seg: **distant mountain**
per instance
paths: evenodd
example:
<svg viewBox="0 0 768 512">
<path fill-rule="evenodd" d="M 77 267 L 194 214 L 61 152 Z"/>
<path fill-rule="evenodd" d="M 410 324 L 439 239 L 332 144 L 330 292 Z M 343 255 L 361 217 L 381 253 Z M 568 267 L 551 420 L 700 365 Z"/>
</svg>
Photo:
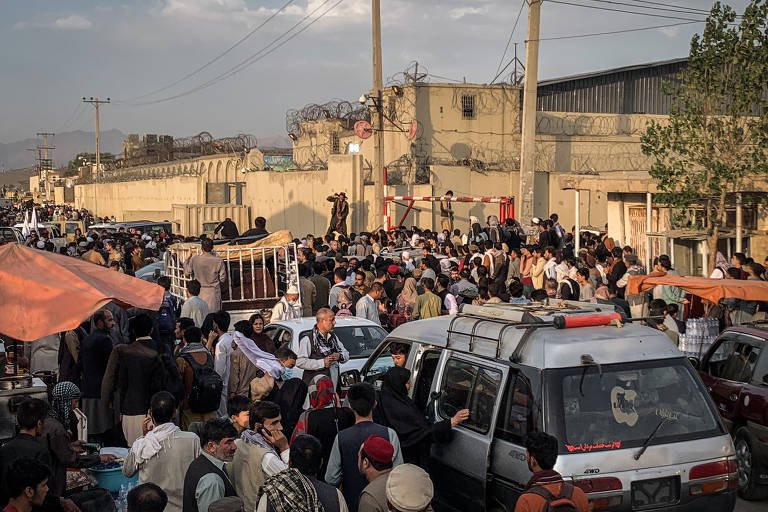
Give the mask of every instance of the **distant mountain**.
<svg viewBox="0 0 768 512">
<path fill-rule="evenodd" d="M 48 143 L 55 147 L 53 151 L 54 167 L 64 166 L 77 154 L 81 152 L 95 152 L 95 132 L 73 131 L 56 134 Z M 30 148 L 35 148 L 38 144 L 42 144 L 42 139 L 30 138 L 24 140 L 8 143 L 0 143 L 0 169 L 8 170 L 35 166 L 36 152 L 26 150 Z M 122 154 L 122 144 L 125 137 L 120 130 L 113 129 L 101 132 L 101 151 Z"/>
<path fill-rule="evenodd" d="M 279 135 L 267 136 L 261 137 L 257 137 L 257 144 L 260 149 L 284 149 L 293 147 L 291 139 L 286 135 Z"/>
</svg>

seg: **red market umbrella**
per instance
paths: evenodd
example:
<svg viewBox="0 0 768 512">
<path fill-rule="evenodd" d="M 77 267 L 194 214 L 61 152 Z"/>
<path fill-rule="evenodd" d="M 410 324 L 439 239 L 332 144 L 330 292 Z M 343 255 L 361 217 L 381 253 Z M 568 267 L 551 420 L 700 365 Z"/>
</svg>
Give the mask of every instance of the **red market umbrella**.
<svg viewBox="0 0 768 512">
<path fill-rule="evenodd" d="M 768 282 L 755 280 L 719 279 L 712 279 L 701 277 L 687 277 L 657 273 L 646 275 L 630 276 L 626 292 L 630 294 L 637 294 L 649 290 L 658 285 L 676 286 L 693 295 L 701 297 L 715 303 L 724 298 L 732 298 L 755 301 L 768 301 Z"/>
<path fill-rule="evenodd" d="M 159 309 L 165 292 L 162 287 L 106 268 L 80 259 L 29 248 L 14 243 L 0 246 L 0 333 L 24 341 L 32 341 L 55 333 L 73 329 L 113 299 L 121 305 L 153 310 Z"/>
</svg>

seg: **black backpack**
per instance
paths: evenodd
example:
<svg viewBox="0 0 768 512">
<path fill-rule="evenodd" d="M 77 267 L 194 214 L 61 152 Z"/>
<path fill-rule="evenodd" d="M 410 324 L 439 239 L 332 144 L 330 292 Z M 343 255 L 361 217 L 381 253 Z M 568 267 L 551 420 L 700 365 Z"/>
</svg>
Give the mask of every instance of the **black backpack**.
<svg viewBox="0 0 768 512">
<path fill-rule="evenodd" d="M 223 381 L 220 375 L 214 370 L 213 359 L 210 354 L 206 354 L 207 358 L 206 363 L 201 365 L 196 362 L 191 354 L 185 354 L 181 357 L 192 367 L 194 374 L 192 388 L 189 394 L 187 401 L 191 411 L 195 413 L 207 413 L 217 410 L 220 404 L 222 389 L 223 391 Z"/>
<path fill-rule="evenodd" d="M 525 492 L 529 494 L 535 494 L 546 500 L 546 504 L 542 509 L 543 512 L 581 512 L 572 499 L 574 488 L 572 484 L 563 481 L 558 497 L 551 494 L 545 487 L 537 485 Z"/>
</svg>

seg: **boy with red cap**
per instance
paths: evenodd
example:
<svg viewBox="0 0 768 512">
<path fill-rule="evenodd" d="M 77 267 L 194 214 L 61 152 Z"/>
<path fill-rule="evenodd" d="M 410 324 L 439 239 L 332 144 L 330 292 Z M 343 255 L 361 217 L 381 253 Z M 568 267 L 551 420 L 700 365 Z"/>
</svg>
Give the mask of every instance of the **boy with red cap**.
<svg viewBox="0 0 768 512">
<path fill-rule="evenodd" d="M 372 435 L 368 437 L 361 447 L 358 456 L 358 467 L 361 473 L 369 483 L 361 493 L 358 506 L 358 512 L 389 512 L 386 495 L 386 486 L 389 474 L 393 467 L 394 447 L 390 442 L 379 436 Z"/>
</svg>

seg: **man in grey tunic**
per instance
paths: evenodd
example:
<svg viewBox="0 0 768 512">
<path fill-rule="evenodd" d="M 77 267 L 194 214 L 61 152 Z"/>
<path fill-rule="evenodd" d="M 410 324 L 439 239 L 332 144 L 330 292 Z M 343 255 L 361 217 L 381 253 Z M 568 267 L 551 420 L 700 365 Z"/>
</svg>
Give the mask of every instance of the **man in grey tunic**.
<svg viewBox="0 0 768 512">
<path fill-rule="evenodd" d="M 227 282 L 227 273 L 223 259 L 212 254 L 213 246 L 213 241 L 207 238 L 202 241 L 201 245 L 202 253 L 194 256 L 189 259 L 186 265 L 186 270 L 188 275 L 192 275 L 196 280 L 200 282 L 201 288 L 199 297 L 207 302 L 209 307 L 209 311 L 214 312 L 221 310 L 221 286 Z"/>
</svg>

